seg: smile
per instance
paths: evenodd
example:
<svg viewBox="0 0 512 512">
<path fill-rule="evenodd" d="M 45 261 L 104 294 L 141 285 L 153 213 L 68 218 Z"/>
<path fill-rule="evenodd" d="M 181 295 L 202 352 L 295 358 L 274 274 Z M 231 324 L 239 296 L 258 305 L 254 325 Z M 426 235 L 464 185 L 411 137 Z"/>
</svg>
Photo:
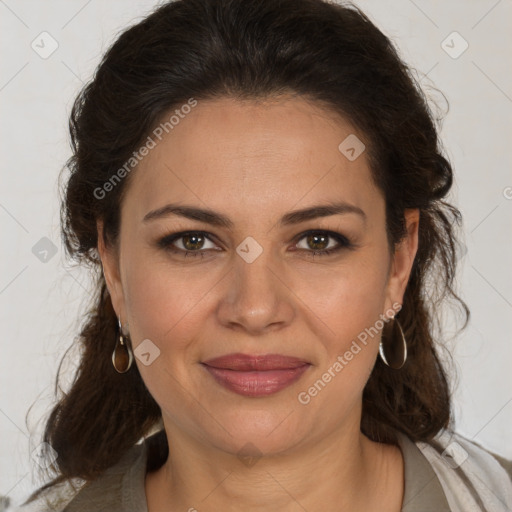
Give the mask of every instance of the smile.
<svg viewBox="0 0 512 512">
<path fill-rule="evenodd" d="M 232 391 L 242 395 L 256 397 L 269 395 L 277 392 L 287 387 L 300 378 L 300 377 L 311 365 L 307 363 L 303 365 L 295 368 L 278 370 L 254 371 L 240 371 L 228 369 L 215 368 L 207 365 L 203 365 L 219 384 Z"/>
<path fill-rule="evenodd" d="M 293 357 L 278 355 L 270 355 L 256 356 L 241 354 L 231 354 L 206 361 L 201 364 L 220 385 L 238 394 L 253 397 L 267 396 L 277 392 L 289 386 L 300 378 L 311 365 L 306 361 Z"/>
</svg>

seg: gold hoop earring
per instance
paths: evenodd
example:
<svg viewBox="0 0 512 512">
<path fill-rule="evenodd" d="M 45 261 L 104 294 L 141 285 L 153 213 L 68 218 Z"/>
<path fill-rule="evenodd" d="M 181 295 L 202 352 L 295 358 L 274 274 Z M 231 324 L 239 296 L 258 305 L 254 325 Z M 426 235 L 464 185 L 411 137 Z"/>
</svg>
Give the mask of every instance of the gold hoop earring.
<svg viewBox="0 0 512 512">
<path fill-rule="evenodd" d="M 395 369 L 401 369 L 407 360 L 407 343 L 401 326 L 398 320 L 393 317 L 389 330 L 390 332 L 385 337 L 383 333 L 379 347 L 379 353 L 382 360 L 388 367 Z M 398 339 L 400 339 L 400 344 L 393 341 Z"/>
<path fill-rule="evenodd" d="M 122 329 L 120 318 L 118 316 L 119 334 L 116 343 L 115 347 L 112 354 L 112 362 L 115 369 L 118 373 L 125 373 L 129 370 L 132 365 L 133 361 L 133 353 L 131 349 L 128 336 L 123 334 Z"/>
</svg>

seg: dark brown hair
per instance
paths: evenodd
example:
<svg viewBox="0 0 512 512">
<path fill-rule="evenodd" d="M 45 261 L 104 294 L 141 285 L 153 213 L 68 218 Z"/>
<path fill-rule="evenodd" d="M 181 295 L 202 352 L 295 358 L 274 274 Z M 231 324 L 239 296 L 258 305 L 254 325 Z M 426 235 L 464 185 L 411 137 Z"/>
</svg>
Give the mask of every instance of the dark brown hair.
<svg viewBox="0 0 512 512">
<path fill-rule="evenodd" d="M 121 201 L 133 173 L 128 175 L 101 199 L 96 193 L 131 157 L 166 114 L 193 98 L 198 101 L 217 98 L 258 99 L 293 94 L 310 100 L 346 117 L 363 135 L 373 177 L 386 200 L 386 224 L 390 253 L 405 235 L 404 208 L 420 208 L 419 246 L 398 318 L 408 343 L 408 360 L 401 370 L 391 370 L 378 359 L 364 391 L 361 429 L 371 440 L 394 443 L 396 429 L 414 440 L 428 441 L 451 422 L 450 389 L 436 349 L 443 340 L 436 312 L 442 299 L 451 298 L 461 307 L 468 323 L 470 311 L 453 289 L 458 247 L 455 227 L 461 224 L 461 212 L 444 200 L 452 185 L 453 173 L 438 136 L 435 117 L 413 72 L 401 59 L 392 42 L 353 4 L 342 5 L 318 0 L 179 0 L 162 5 L 141 21 L 121 34 L 104 56 L 93 78 L 76 97 L 69 120 L 73 153 L 64 170 L 70 171 L 63 192 L 61 216 L 63 238 L 68 256 L 91 269 L 96 285 L 96 294 L 76 340 L 81 348 L 79 365 L 70 389 L 60 396 L 47 421 L 43 439 L 59 453 L 53 468 L 55 479 L 31 495 L 75 477 L 93 481 L 160 422 L 161 410 L 149 393 L 135 365 L 125 374 L 117 374 L 110 361 L 117 335 L 117 320 L 105 282 L 97 250 L 97 219 L 103 219 L 105 244 L 115 246 L 118 239 Z M 162 451 L 159 464 L 167 458 L 167 445 Z"/>
</svg>

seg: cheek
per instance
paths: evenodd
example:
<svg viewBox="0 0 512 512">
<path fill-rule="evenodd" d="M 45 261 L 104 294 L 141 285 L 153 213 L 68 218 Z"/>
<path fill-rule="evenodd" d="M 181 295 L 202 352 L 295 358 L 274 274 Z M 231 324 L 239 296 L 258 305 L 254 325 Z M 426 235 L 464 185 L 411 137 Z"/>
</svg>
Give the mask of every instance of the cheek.
<svg viewBox="0 0 512 512">
<path fill-rule="evenodd" d="M 125 262 L 125 292 L 131 336 L 134 348 L 144 339 L 150 339 L 159 347 L 163 355 L 179 352 L 188 347 L 204 324 L 205 308 L 208 291 L 213 289 L 219 278 L 193 269 L 187 269 L 171 266 L 168 262 L 152 261 L 146 256 L 142 257 Z M 172 364 L 171 357 L 166 363 Z"/>
<path fill-rule="evenodd" d="M 143 270 L 143 266 L 134 268 L 128 268 L 127 272 L 128 278 L 125 285 L 126 301 L 131 319 L 130 324 L 130 330 L 133 338 L 152 338 L 156 343 L 166 328 L 170 328 L 173 318 L 178 314 L 182 303 L 178 299 L 174 284 L 168 275 L 164 281 L 161 275 L 153 269 Z"/>
<path fill-rule="evenodd" d="M 310 400 L 313 410 L 322 403 L 329 403 L 337 409 L 348 410 L 357 405 L 360 396 L 374 365 L 377 354 L 383 322 L 380 316 L 384 313 L 386 274 L 386 268 L 377 262 L 370 264 L 366 263 L 353 265 L 336 273 L 336 277 L 318 272 L 309 281 L 309 285 L 296 294 L 301 297 L 307 297 L 307 305 L 310 311 L 309 315 L 319 328 L 316 334 L 322 342 L 324 353 L 315 372 L 303 387 L 302 404 Z"/>
<path fill-rule="evenodd" d="M 297 281 L 296 295 L 302 299 L 311 317 L 319 326 L 323 326 L 321 334 L 330 340 L 327 347 L 332 357 L 333 351 L 345 351 L 353 339 L 375 326 L 381 315 L 384 311 L 386 282 L 386 269 L 384 265 L 377 262 L 370 264 L 366 260 L 335 269 L 318 269 L 309 273 L 307 280 Z"/>
<path fill-rule="evenodd" d="M 337 411 L 334 415 L 345 414 L 356 409 L 360 405 L 361 395 L 375 363 L 383 324 L 381 318 L 384 295 L 379 287 L 379 279 L 369 278 L 365 273 L 366 279 L 358 279 L 359 275 L 353 275 L 342 280 L 336 289 L 331 290 L 329 294 L 318 295 L 318 299 L 315 304 L 315 311 L 319 312 L 320 324 L 324 325 L 323 332 L 329 334 L 320 338 L 324 352 L 314 373 L 304 383 L 297 398 L 298 402 L 308 408 L 312 415 L 322 415 L 326 408 L 332 412 Z"/>
<path fill-rule="evenodd" d="M 189 372 L 191 363 L 197 363 L 197 347 L 194 341 L 201 338 L 201 330 L 204 323 L 204 314 L 205 294 L 216 282 L 204 276 L 200 279 L 184 272 L 155 264 L 147 265 L 127 265 L 126 294 L 132 344 L 136 357 L 138 345 L 149 340 L 156 346 L 158 351 L 149 343 L 150 351 L 155 350 L 158 356 L 145 366 L 142 359 L 135 358 L 140 373 L 149 391 L 159 404 L 169 404 L 169 392 L 174 398 L 183 407 L 194 407 L 193 400 L 189 404 L 191 390 L 193 395 L 197 394 L 191 389 Z M 183 388 L 189 388 L 189 393 L 183 393 Z"/>
</svg>

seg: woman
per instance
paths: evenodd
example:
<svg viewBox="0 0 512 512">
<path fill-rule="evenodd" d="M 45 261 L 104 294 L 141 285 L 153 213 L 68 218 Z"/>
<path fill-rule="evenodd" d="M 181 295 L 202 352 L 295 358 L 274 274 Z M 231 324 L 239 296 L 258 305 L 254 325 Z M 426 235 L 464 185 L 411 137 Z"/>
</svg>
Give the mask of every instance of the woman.
<svg viewBox="0 0 512 512">
<path fill-rule="evenodd" d="M 340 510 L 392 512 L 425 511 L 511 510 L 512 488 L 506 463 L 452 431 L 448 380 L 437 354 L 434 309 L 447 294 L 459 301 L 468 319 L 469 311 L 452 287 L 457 256 L 454 223 L 460 223 L 460 212 L 444 200 L 452 185 L 452 167 L 442 153 L 433 118 L 421 90 L 389 41 L 358 8 L 313 0 L 180 0 L 166 4 L 119 36 L 74 104 L 70 124 L 74 152 L 62 208 L 63 235 L 69 255 L 91 265 L 97 279 L 97 298 L 79 334 L 83 352 L 76 379 L 48 417 L 44 438 L 55 479 L 30 497 L 21 510 L 98 511 Z"/>
</svg>

